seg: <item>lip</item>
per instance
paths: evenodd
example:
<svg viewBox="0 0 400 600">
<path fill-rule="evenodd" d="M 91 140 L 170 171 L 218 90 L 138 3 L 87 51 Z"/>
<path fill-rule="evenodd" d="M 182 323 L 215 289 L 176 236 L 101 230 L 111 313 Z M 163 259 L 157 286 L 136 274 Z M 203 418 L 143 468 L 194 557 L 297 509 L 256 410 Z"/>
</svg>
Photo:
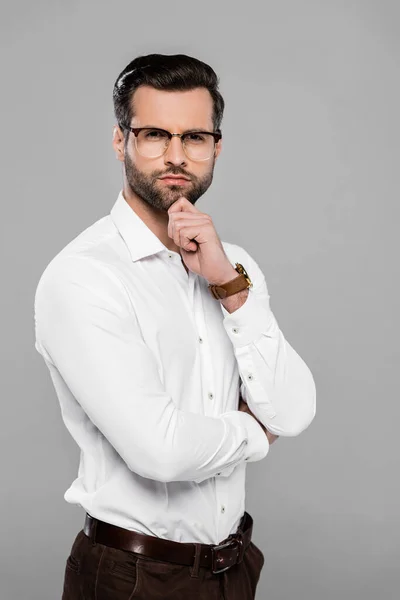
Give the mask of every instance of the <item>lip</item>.
<svg viewBox="0 0 400 600">
<path fill-rule="evenodd" d="M 183 185 L 189 182 L 190 180 L 184 177 L 176 176 L 175 177 L 171 176 L 166 176 L 159 178 L 163 181 L 168 184 Z"/>
</svg>

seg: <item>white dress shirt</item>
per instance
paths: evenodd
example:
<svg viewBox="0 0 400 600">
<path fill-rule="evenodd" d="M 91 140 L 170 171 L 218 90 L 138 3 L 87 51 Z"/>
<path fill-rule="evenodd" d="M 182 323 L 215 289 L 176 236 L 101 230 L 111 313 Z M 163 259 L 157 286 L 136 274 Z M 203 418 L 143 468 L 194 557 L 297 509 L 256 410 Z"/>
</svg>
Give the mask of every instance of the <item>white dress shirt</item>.
<svg viewBox="0 0 400 600">
<path fill-rule="evenodd" d="M 255 416 L 272 432 L 280 436 L 296 436 L 306 429 L 314 418 L 316 407 L 315 383 L 309 368 L 284 337 L 271 310 L 265 278 L 257 263 L 240 245 L 221 242 L 231 264 L 242 263 L 253 283 L 245 303 L 231 314 L 209 293 L 207 280 L 185 269 L 179 253 L 168 250 L 126 201 L 121 190 L 111 212 L 88 227 L 60 251 L 46 267 L 38 283 L 35 296 L 35 347 L 46 363 L 59 400 L 64 423 L 81 450 L 78 476 L 64 494 L 65 501 L 78 505 L 95 518 L 132 530 L 176 541 L 216 544 L 235 531 L 245 510 L 245 478 L 247 462 L 262 460 L 269 452 L 269 440 L 254 417 L 238 410 L 239 390 Z"/>
</svg>

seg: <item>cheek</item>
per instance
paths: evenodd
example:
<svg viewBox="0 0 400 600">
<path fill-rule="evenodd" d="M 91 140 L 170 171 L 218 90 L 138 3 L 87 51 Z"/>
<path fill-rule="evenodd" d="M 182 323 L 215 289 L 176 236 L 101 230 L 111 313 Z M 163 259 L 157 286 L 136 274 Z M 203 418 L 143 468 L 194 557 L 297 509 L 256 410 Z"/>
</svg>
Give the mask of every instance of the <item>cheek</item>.
<svg viewBox="0 0 400 600">
<path fill-rule="evenodd" d="M 186 171 L 199 179 L 201 179 L 208 175 L 212 169 L 212 165 L 208 162 L 201 163 L 201 162 L 197 163 L 193 163 L 187 165 Z"/>
<path fill-rule="evenodd" d="M 163 162 L 160 158 L 154 159 L 146 159 L 142 157 L 137 157 L 137 168 L 141 170 L 143 174 L 154 179 L 159 177 L 164 174 L 167 169 Z"/>
<path fill-rule="evenodd" d="M 134 166 L 135 170 L 143 176 L 150 179 L 156 179 L 164 170 L 162 167 L 162 163 L 160 164 L 158 159 L 149 160 L 137 154 L 130 158 Z"/>
<path fill-rule="evenodd" d="M 202 165 L 196 168 L 195 174 L 198 178 L 199 180 L 208 178 L 213 170 L 213 164 L 208 163 L 207 165 Z"/>
</svg>

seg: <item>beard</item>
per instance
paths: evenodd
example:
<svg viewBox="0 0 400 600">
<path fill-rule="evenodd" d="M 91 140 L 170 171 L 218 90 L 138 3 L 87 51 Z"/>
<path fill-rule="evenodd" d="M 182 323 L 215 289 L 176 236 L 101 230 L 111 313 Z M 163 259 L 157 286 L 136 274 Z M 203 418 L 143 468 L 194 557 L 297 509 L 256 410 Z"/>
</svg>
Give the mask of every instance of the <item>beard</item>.
<svg viewBox="0 0 400 600">
<path fill-rule="evenodd" d="M 215 156 L 213 160 L 210 171 L 200 178 L 185 172 L 178 167 L 169 169 L 166 171 L 157 171 L 147 174 L 139 170 L 134 164 L 126 150 L 124 163 L 127 182 L 132 192 L 138 196 L 143 201 L 155 209 L 167 212 L 171 205 L 181 197 L 184 196 L 190 203 L 194 205 L 198 199 L 205 193 L 212 183 L 215 163 Z M 185 186 L 177 185 L 165 185 L 161 184 L 158 178 L 167 174 L 174 175 L 183 175 L 190 178 L 190 182 Z"/>
</svg>

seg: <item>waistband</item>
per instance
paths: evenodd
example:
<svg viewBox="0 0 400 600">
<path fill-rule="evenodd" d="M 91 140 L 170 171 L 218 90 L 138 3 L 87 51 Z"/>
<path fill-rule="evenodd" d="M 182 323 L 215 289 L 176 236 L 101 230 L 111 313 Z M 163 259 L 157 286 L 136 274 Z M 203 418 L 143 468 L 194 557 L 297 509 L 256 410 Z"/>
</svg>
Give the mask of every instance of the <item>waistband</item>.
<svg viewBox="0 0 400 600">
<path fill-rule="evenodd" d="M 191 565 L 196 571 L 200 567 L 210 568 L 213 573 L 219 573 L 242 561 L 244 553 L 251 541 L 253 525 L 253 520 L 250 514 L 245 512 L 235 533 L 230 535 L 220 543 L 215 545 L 195 543 L 178 542 L 140 533 L 113 525 L 97 519 L 86 513 L 83 531 L 89 537 L 93 544 L 98 543 L 118 549 L 124 550 L 159 560 L 184 565 Z"/>
</svg>

